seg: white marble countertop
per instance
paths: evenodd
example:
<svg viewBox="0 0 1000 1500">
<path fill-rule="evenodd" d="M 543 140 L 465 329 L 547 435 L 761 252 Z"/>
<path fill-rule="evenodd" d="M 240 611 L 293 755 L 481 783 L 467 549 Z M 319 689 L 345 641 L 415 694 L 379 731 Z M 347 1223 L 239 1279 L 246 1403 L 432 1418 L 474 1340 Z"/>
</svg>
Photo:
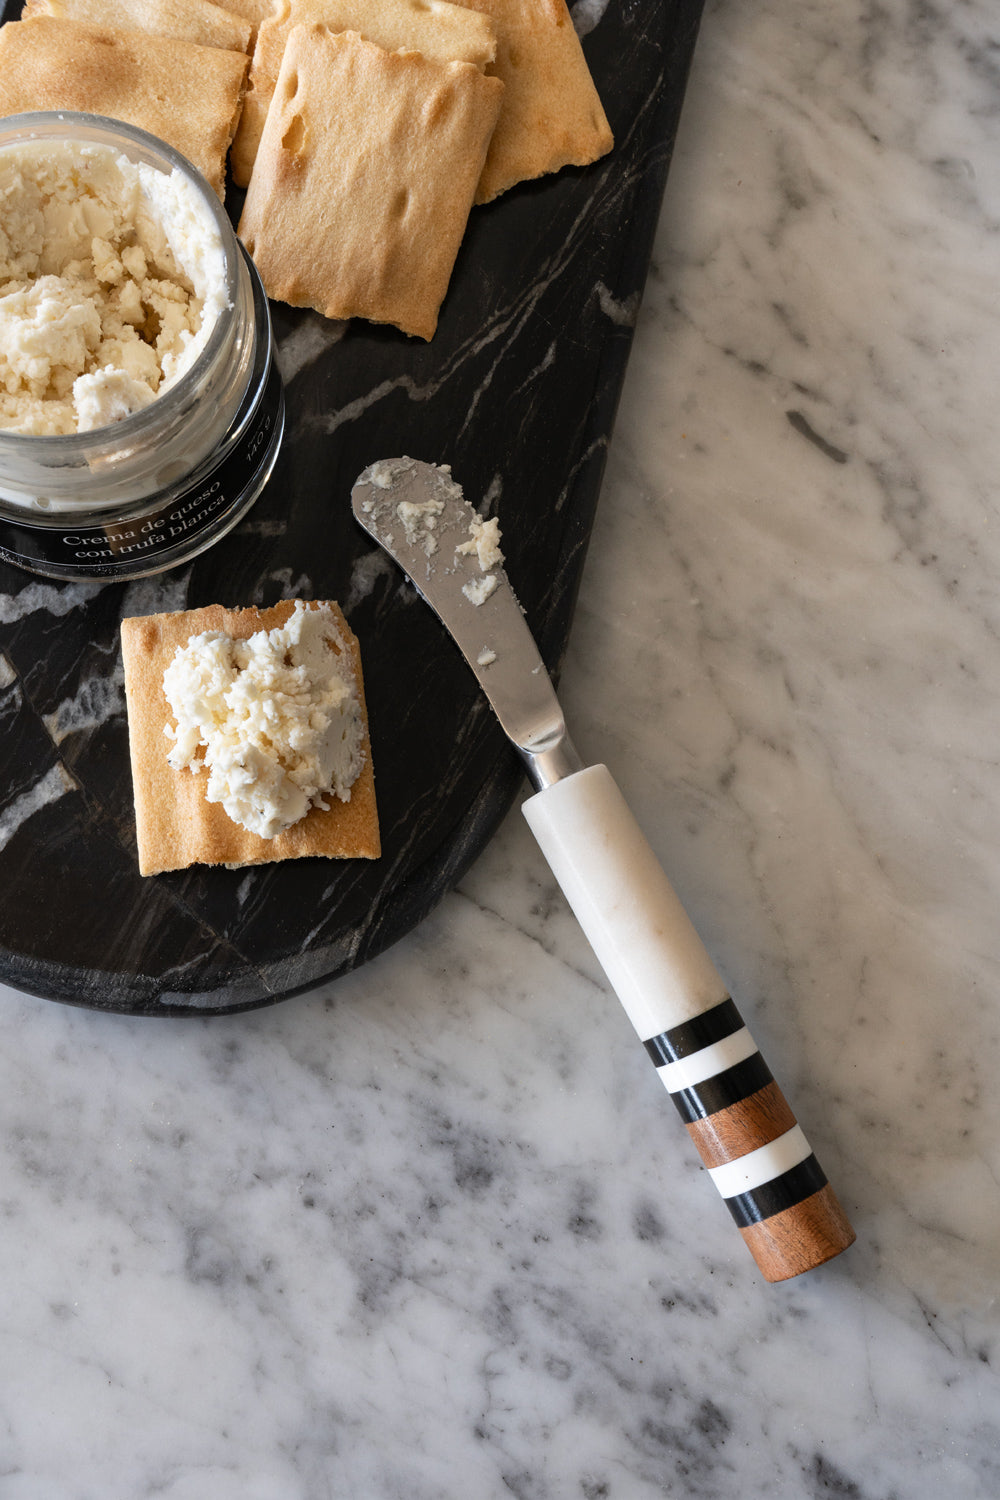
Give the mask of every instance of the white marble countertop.
<svg viewBox="0 0 1000 1500">
<path fill-rule="evenodd" d="M 705 17 L 565 672 L 563 698 L 580 750 L 611 765 L 701 931 L 857 1228 L 857 1245 L 824 1268 L 776 1287 L 762 1281 L 516 811 L 456 893 L 408 939 L 350 979 L 250 1016 L 170 1022 L 103 1016 L 3 991 L 0 1051 L 0 1495 L 5 1500 L 502 1500 L 639 1500 L 758 1496 L 909 1500 L 1000 1495 L 1000 1133 L 998 649 L 1000 428 L 994 413 L 1000 322 L 1000 58 L 993 8 L 719 1 Z"/>
</svg>

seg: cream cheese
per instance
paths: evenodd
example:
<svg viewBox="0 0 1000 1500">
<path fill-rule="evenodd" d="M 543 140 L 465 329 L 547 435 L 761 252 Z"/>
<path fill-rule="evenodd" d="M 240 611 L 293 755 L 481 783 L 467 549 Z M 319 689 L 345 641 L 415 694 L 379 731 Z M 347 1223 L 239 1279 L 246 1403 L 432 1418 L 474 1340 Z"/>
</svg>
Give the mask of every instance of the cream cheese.
<svg viewBox="0 0 1000 1500">
<path fill-rule="evenodd" d="M 327 605 L 308 608 L 300 600 L 284 626 L 239 640 L 217 631 L 200 634 L 178 649 L 164 676 L 164 691 L 177 724 L 165 729 L 174 744 L 167 757 L 170 767 L 208 773 L 206 800 L 221 803 L 230 819 L 268 840 L 297 822 L 313 807 L 327 808 L 330 795 L 347 802 L 363 763 L 363 719 L 350 656 Z"/>
<path fill-rule="evenodd" d="M 495 574 L 491 573 L 479 578 L 474 578 L 462 586 L 462 594 L 476 607 L 481 607 L 497 588 L 498 580 Z"/>
<path fill-rule="evenodd" d="M 398 478 L 412 471 L 415 466 L 413 460 L 405 456 L 400 459 L 378 460 L 367 469 L 367 476 L 373 486 L 383 489 L 391 489 Z"/>
<path fill-rule="evenodd" d="M 396 505 L 396 513 L 403 525 L 406 541 L 411 545 L 419 545 L 429 558 L 437 551 L 438 542 L 434 534 L 438 518 L 444 509 L 444 502 L 435 498 L 429 498 L 418 502 L 403 500 Z"/>
<path fill-rule="evenodd" d="M 458 545 L 455 550 L 459 554 L 476 555 L 481 571 L 485 572 L 503 565 L 504 558 L 500 545 L 501 536 L 497 517 L 486 521 L 477 515 L 469 523 L 470 539 Z"/>
<path fill-rule="evenodd" d="M 462 594 L 476 607 L 482 606 L 495 590 L 498 584 L 496 573 L 488 570 L 501 568 L 504 558 L 500 545 L 501 536 L 497 517 L 487 521 L 475 514 L 469 522 L 469 539 L 457 545 L 454 552 L 459 555 L 476 555 L 482 577 L 471 579 L 463 585 Z"/>
<path fill-rule="evenodd" d="M 225 254 L 218 228 L 192 182 L 177 169 L 169 174 L 130 160 L 114 147 L 79 141 L 24 140 L 0 150 L 0 429 L 44 436 L 88 431 L 111 423 L 147 405 L 177 381 L 202 351 L 221 312 L 227 307 Z"/>
</svg>

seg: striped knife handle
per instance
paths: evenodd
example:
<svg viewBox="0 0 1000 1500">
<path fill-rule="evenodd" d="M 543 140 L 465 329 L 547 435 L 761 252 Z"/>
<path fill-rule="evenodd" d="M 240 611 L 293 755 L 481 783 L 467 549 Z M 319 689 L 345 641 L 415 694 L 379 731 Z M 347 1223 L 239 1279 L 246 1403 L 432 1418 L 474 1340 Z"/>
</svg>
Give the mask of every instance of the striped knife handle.
<svg viewBox="0 0 1000 1500">
<path fill-rule="evenodd" d="M 853 1242 L 855 1235 L 803 1133 L 656 858 L 606 768 L 600 764 L 569 775 L 527 799 L 523 807 L 529 826 L 643 1043 L 760 1270 L 769 1282 L 783 1281 L 830 1260 Z"/>
</svg>

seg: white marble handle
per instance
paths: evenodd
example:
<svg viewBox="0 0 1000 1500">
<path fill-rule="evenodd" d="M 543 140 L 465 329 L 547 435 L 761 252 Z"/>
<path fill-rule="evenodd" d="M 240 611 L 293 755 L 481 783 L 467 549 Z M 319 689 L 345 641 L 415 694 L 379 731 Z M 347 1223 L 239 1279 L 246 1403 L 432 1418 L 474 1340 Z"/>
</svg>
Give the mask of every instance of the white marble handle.
<svg viewBox="0 0 1000 1500">
<path fill-rule="evenodd" d="M 525 801 L 524 813 L 538 843 L 657 1070 L 756 1261 L 769 1281 L 780 1281 L 825 1262 L 854 1241 L 851 1228 L 803 1134 L 660 865 L 606 767 L 594 765 L 559 781 Z"/>
</svg>

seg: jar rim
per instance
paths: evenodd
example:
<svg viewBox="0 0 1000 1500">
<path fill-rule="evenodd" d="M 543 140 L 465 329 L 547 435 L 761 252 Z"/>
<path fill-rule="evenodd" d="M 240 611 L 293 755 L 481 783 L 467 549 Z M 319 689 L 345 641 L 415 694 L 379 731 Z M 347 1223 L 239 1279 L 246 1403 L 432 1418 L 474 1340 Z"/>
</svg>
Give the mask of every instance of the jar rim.
<svg viewBox="0 0 1000 1500">
<path fill-rule="evenodd" d="M 62 110 L 24 112 L 0 120 L 0 152 L 22 143 L 53 141 L 80 142 L 119 150 L 131 163 L 148 165 L 168 176 L 177 169 L 197 192 L 215 223 L 223 248 L 228 306 L 235 307 L 242 259 L 236 234 L 221 200 L 198 169 L 169 143 L 134 125 L 98 114 Z M 196 359 L 168 389 L 147 405 L 109 424 L 82 432 L 38 434 L 0 428 L 0 444 L 11 444 L 10 453 L 32 454 L 38 459 L 49 453 L 70 465 L 77 456 L 99 457 L 105 445 L 110 452 L 138 439 L 163 421 L 165 408 L 183 405 L 206 370 L 219 358 L 220 349 L 228 337 L 225 317 L 218 317 Z"/>
</svg>

